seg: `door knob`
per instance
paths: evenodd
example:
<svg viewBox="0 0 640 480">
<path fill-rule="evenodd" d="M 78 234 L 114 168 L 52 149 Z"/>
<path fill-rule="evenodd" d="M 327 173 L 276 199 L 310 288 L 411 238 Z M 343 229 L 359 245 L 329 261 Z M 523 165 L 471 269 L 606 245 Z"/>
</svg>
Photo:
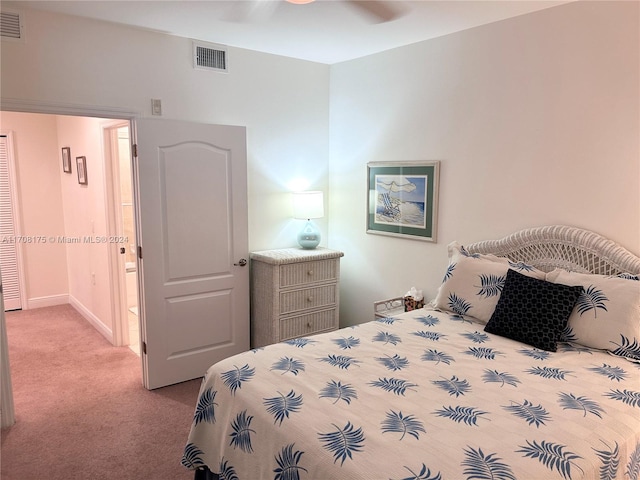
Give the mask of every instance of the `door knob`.
<svg viewBox="0 0 640 480">
<path fill-rule="evenodd" d="M 247 262 L 247 260 L 243 258 L 242 258 L 237 262 L 239 263 L 234 263 L 234 266 L 242 266 L 242 267 L 246 266 Z"/>
</svg>

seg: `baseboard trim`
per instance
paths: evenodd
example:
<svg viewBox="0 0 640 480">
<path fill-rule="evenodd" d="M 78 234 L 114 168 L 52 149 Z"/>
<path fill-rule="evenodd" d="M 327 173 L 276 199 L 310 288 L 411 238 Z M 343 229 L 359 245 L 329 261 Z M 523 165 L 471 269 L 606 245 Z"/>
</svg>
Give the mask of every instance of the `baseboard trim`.
<svg viewBox="0 0 640 480">
<path fill-rule="evenodd" d="M 27 300 L 27 307 L 22 309 L 28 310 L 28 309 L 48 307 L 67 304 L 69 303 L 69 294 L 62 294 L 58 295 L 54 295 L 50 296 L 42 297 L 31 298 Z"/>
<path fill-rule="evenodd" d="M 68 303 L 80 313 L 100 334 L 102 334 L 113 346 L 114 342 L 113 335 L 113 331 L 103 324 L 98 317 L 96 317 L 93 313 L 74 297 L 70 294 Z"/>
</svg>

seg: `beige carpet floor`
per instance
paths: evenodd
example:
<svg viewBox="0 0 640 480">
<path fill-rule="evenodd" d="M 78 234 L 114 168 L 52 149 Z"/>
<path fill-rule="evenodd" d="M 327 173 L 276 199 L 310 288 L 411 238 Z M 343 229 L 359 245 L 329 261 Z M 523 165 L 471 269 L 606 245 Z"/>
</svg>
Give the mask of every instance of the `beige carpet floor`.
<svg viewBox="0 0 640 480">
<path fill-rule="evenodd" d="M 140 358 L 127 347 L 113 348 L 72 306 L 64 305 L 24 311 L 7 312 L 6 319 L 16 418 L 16 425 L 2 430 L 0 456 L 0 479 L 5 480 L 81 480 L 121 479 L 188 480 L 194 475 L 179 464 L 185 444 L 194 410 L 200 383 L 199 379 L 148 392 L 142 385 Z"/>
</svg>

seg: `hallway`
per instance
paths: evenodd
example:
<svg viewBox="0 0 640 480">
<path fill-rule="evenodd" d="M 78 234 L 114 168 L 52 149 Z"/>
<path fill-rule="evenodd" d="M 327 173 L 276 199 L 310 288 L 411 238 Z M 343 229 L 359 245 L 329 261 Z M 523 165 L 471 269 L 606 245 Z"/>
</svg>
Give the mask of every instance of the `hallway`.
<svg viewBox="0 0 640 480">
<path fill-rule="evenodd" d="M 193 478 L 193 474 L 179 464 L 191 422 L 200 383 L 199 379 L 151 391 L 142 386 L 140 360 L 128 347 L 112 347 L 70 304 L 30 310 L 6 312 L 7 333 L 15 403 L 16 424 L 2 431 L 2 462 L 0 476 L 3 480 L 22 480 L 33 477 L 46 478 L 50 480 L 152 479 L 185 480 Z"/>
</svg>

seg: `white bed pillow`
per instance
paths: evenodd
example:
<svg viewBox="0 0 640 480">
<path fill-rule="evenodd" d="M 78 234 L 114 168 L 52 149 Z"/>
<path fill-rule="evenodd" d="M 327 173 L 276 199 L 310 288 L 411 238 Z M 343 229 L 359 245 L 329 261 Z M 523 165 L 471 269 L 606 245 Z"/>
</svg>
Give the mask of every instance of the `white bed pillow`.
<svg viewBox="0 0 640 480">
<path fill-rule="evenodd" d="M 547 281 L 574 286 L 578 285 L 583 287 L 583 293 L 579 298 L 569 318 L 567 328 L 563 334 L 563 340 L 593 348 L 611 351 L 616 354 L 640 361 L 640 281 L 629 278 L 570 272 L 560 269 L 547 273 Z"/>
<path fill-rule="evenodd" d="M 493 255 L 473 254 L 468 253 L 457 241 L 448 245 L 449 264 L 442 284 L 439 288 L 435 299 L 433 303 L 436 308 L 458 314 L 471 316 L 485 323 L 489 321 L 497 305 L 509 269 L 513 269 L 522 274 L 542 280 L 545 280 L 545 273 L 521 262 L 515 263 L 506 258 Z"/>
</svg>

